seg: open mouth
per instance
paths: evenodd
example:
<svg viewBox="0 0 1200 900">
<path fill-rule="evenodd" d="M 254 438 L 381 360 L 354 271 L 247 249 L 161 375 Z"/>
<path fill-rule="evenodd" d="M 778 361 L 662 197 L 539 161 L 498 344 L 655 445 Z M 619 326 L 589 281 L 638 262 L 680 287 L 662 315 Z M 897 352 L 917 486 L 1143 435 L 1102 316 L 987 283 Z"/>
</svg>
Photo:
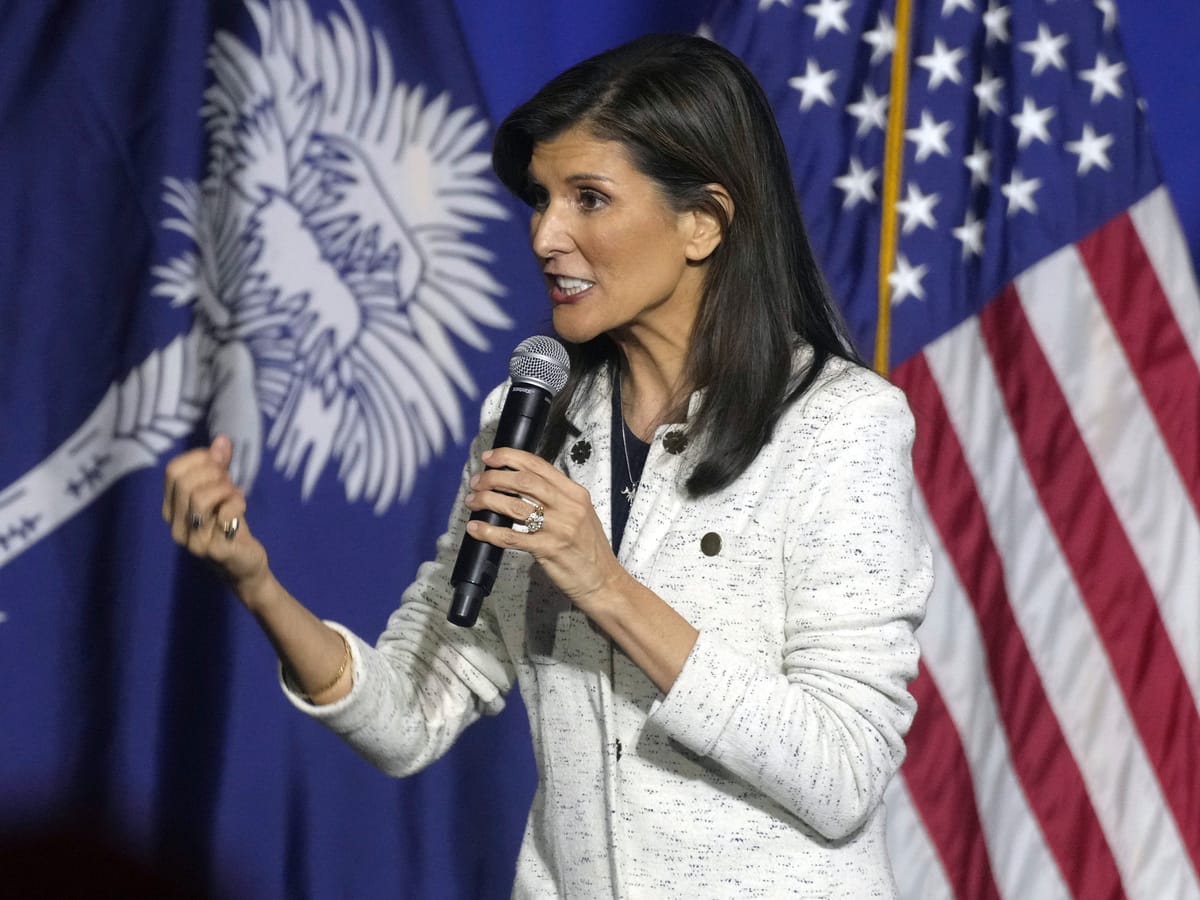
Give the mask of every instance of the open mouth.
<svg viewBox="0 0 1200 900">
<path fill-rule="evenodd" d="M 552 283 L 556 291 L 565 298 L 568 298 L 579 294 L 594 286 L 594 282 L 584 279 L 566 276 L 552 276 Z"/>
</svg>

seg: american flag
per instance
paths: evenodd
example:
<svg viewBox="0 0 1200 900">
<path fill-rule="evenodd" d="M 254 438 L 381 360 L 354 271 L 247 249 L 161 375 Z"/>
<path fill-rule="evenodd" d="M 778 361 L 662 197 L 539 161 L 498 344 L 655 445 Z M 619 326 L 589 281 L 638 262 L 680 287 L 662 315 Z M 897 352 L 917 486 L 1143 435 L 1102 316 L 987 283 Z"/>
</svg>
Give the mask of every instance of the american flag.
<svg viewBox="0 0 1200 900">
<path fill-rule="evenodd" d="M 888 795 L 890 848 L 901 892 L 907 898 L 1200 898 L 1200 296 L 1170 198 L 1161 184 L 1133 76 L 1123 56 L 1114 0 L 813 0 L 720 3 L 708 23 L 712 35 L 748 62 L 768 91 L 780 121 L 813 240 L 859 345 L 907 392 L 919 425 L 914 457 L 920 503 L 935 550 L 937 583 L 921 630 L 923 665 L 913 689 L 921 706 L 909 738 L 909 757 Z"/>
</svg>

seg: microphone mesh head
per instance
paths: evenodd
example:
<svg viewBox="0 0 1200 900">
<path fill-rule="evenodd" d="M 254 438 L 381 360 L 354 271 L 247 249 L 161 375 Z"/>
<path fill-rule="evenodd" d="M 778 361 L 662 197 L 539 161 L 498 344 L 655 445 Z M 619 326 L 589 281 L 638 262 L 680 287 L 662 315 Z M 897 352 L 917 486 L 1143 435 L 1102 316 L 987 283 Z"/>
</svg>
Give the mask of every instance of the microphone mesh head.
<svg viewBox="0 0 1200 900">
<path fill-rule="evenodd" d="M 509 362 L 509 373 L 512 381 L 530 383 L 543 388 L 555 395 L 566 385 L 570 364 L 567 352 L 561 343 L 555 339 L 544 335 L 535 335 L 524 340 L 514 349 Z"/>
</svg>

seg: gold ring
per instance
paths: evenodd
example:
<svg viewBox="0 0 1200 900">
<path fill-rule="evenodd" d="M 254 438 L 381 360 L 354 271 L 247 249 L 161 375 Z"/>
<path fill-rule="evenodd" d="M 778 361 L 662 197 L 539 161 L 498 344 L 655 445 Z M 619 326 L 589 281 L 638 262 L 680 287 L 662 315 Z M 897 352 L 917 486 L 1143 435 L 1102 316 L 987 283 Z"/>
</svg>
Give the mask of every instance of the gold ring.
<svg viewBox="0 0 1200 900">
<path fill-rule="evenodd" d="M 539 503 L 535 503 L 534 508 L 525 519 L 523 523 L 525 528 L 526 533 L 532 534 L 541 530 L 544 524 L 545 514 L 544 507 Z"/>
</svg>

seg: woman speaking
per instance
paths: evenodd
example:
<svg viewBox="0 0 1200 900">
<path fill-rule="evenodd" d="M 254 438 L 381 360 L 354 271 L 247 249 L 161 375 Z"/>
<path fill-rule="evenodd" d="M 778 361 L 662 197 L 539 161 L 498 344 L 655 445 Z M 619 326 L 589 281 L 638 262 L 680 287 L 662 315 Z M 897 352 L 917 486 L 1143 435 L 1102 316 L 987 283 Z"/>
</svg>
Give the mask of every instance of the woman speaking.
<svg viewBox="0 0 1200 900">
<path fill-rule="evenodd" d="M 586 60 L 557 77 L 500 124 L 492 161 L 499 178 L 530 207 L 530 243 L 546 283 L 554 330 L 570 354 L 569 378 L 554 399 L 538 454 L 492 445 L 510 382 L 489 395 L 448 528 L 374 645 L 313 615 L 273 577 L 266 550 L 247 527 L 245 499 L 229 479 L 229 440 L 177 456 L 167 467 L 163 512 L 176 542 L 219 566 L 278 652 L 287 696 L 388 773 L 408 775 L 438 759 L 477 717 L 498 711 L 516 684 L 526 702 L 539 779 L 516 869 L 513 897 L 839 897 L 890 897 L 896 894 L 884 842 L 883 790 L 902 761 L 915 703 L 906 687 L 917 671 L 916 629 L 931 585 L 930 553 L 911 499 L 913 422 L 901 392 L 863 366 L 848 343 L 806 237 L 782 142 L 763 91 L 741 62 L 713 42 L 690 36 L 649 36 Z M 505 551 L 493 588 L 472 628 L 450 623 L 451 575 L 464 534 Z M 500 515 L 499 525 L 471 516 L 481 510 Z"/>
</svg>

